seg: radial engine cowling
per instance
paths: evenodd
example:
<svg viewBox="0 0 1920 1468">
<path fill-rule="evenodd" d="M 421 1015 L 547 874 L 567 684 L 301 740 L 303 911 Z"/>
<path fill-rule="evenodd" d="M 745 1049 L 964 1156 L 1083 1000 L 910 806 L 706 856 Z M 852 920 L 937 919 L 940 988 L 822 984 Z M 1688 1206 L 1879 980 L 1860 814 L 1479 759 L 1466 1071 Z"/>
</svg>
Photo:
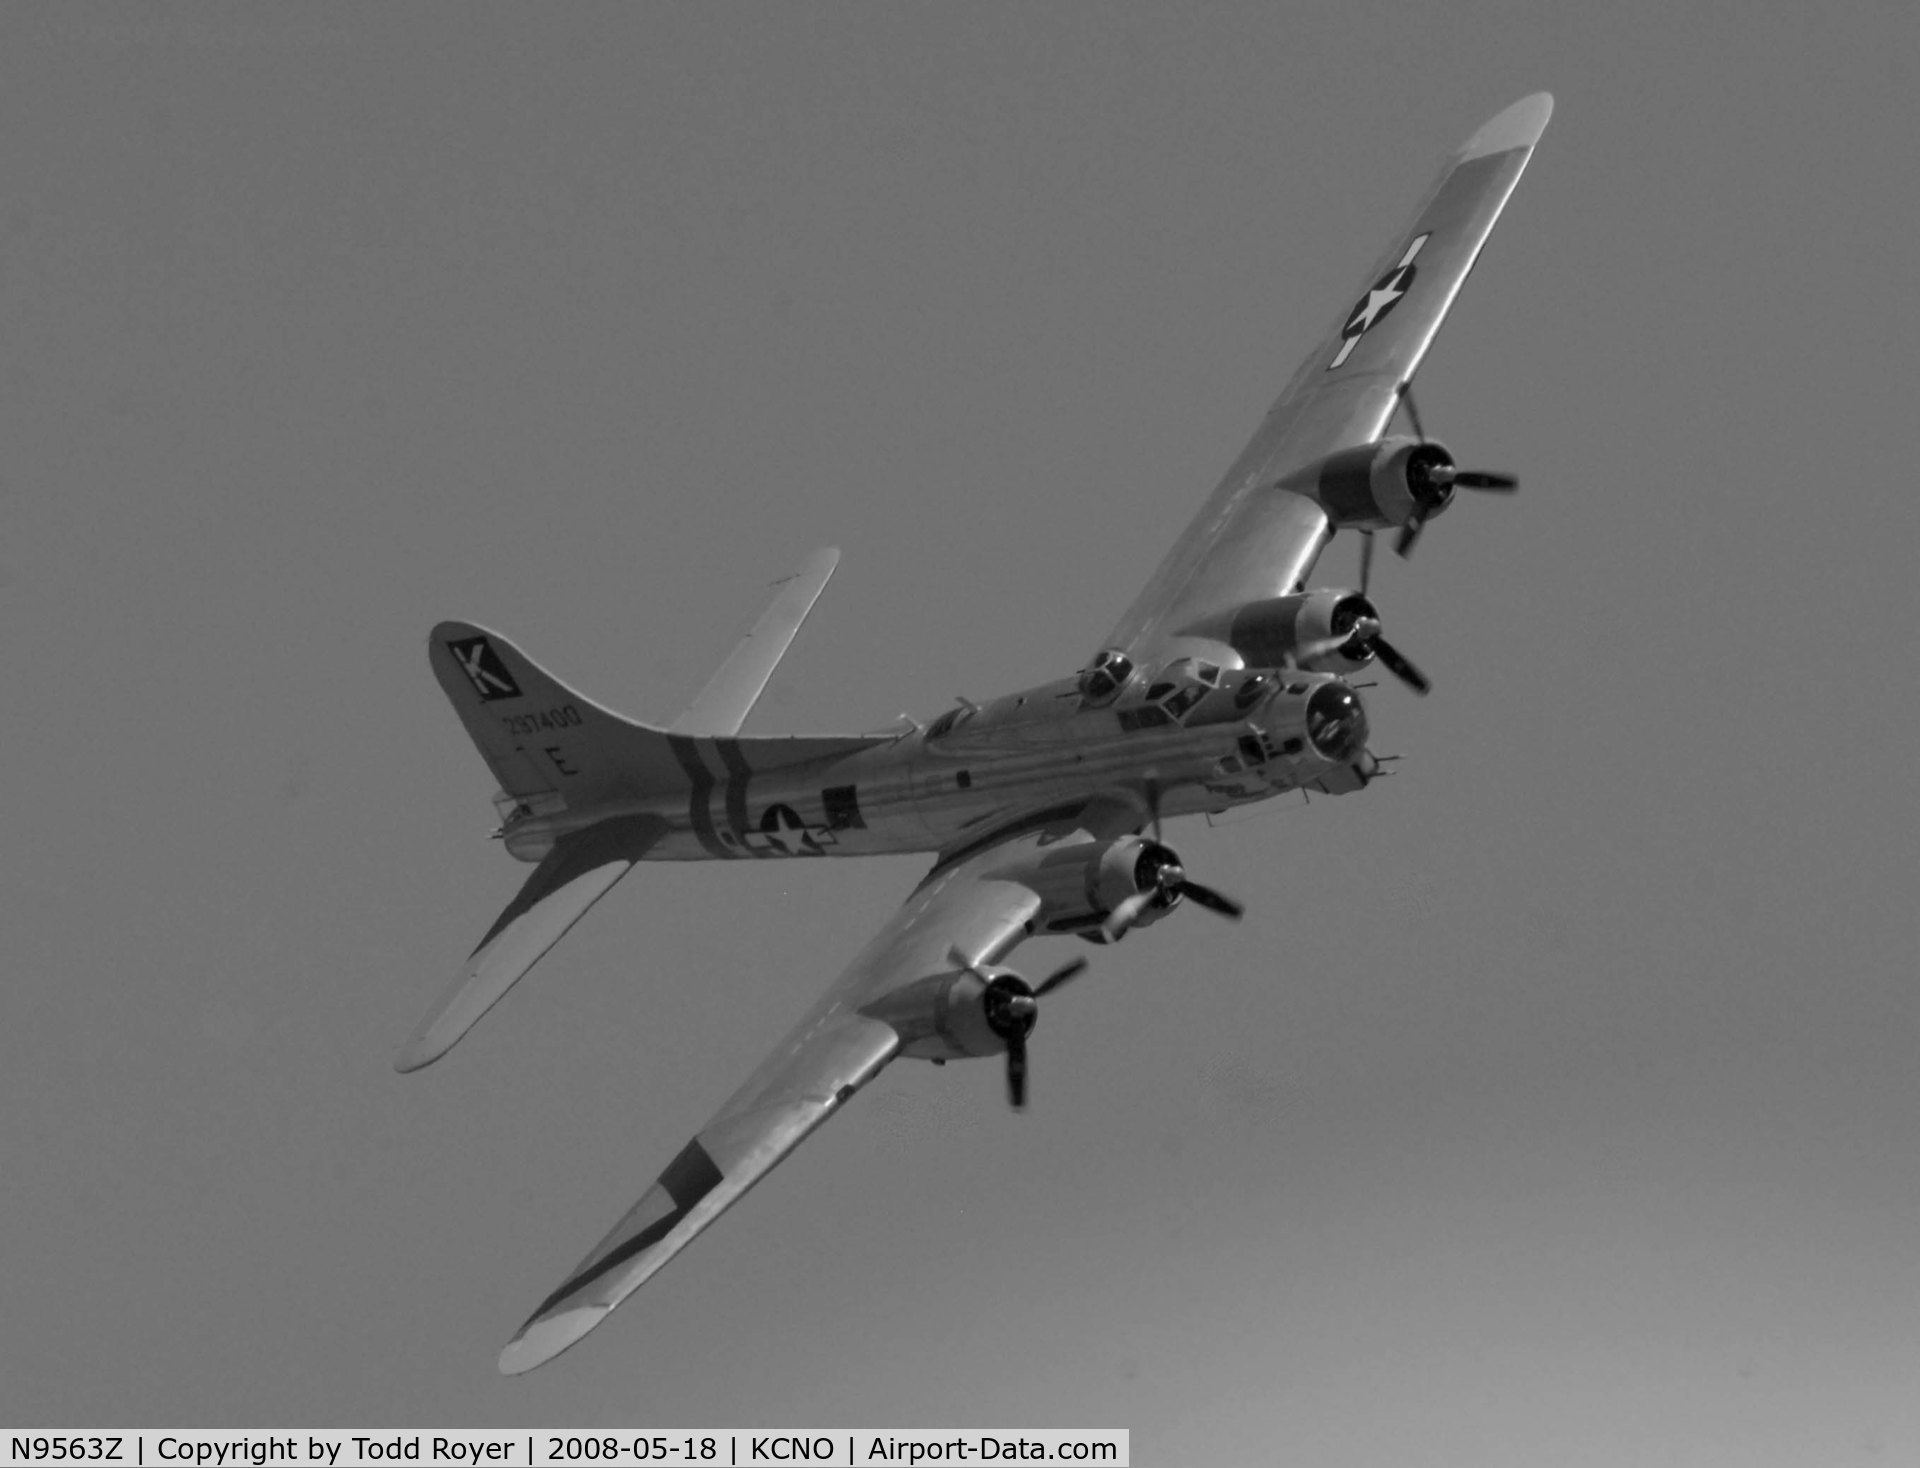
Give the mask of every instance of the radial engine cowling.
<svg viewBox="0 0 1920 1468">
<path fill-rule="evenodd" d="M 1122 903 L 1145 892 L 1153 895 L 1128 926 L 1144 926 L 1168 914 L 1181 898 L 1168 884 L 1182 876 L 1179 858 L 1166 846 L 1139 836 L 1129 836 L 1110 841 L 1085 842 L 1048 851 L 1029 869 L 1021 873 L 1020 881 L 1040 894 L 1042 905 L 1034 920 L 1037 931 L 1099 937 L 1101 926 Z"/>
<path fill-rule="evenodd" d="M 1022 1039 L 1033 1028 L 1030 1007 L 1025 1015 L 1011 1012 L 1023 996 L 1030 1001 L 1033 989 L 1020 974 L 1006 968 L 982 966 L 933 976 L 895 991 L 868 1012 L 890 1024 L 902 1036 L 902 1056 L 939 1060 L 987 1056 L 1007 1051 L 1012 1029 L 1019 1028 Z"/>
<path fill-rule="evenodd" d="M 1380 529 L 1430 519 L 1444 510 L 1452 498 L 1453 457 L 1439 443 L 1408 438 L 1388 438 L 1337 452 L 1282 483 L 1319 501 L 1336 528 Z"/>
<path fill-rule="evenodd" d="M 1312 671 L 1342 674 L 1359 671 L 1373 660 L 1368 634 L 1379 631 L 1379 614 L 1370 601 L 1359 592 L 1326 589 L 1275 598 L 1245 606 L 1234 618 L 1226 638 L 1251 668 L 1295 667 Z"/>
</svg>

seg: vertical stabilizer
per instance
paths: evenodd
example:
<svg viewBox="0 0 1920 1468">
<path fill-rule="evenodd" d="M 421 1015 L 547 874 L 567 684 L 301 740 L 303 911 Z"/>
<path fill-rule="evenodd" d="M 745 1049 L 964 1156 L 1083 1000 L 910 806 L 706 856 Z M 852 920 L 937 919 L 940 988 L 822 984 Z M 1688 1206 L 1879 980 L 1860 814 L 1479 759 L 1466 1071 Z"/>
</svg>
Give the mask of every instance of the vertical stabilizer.
<svg viewBox="0 0 1920 1468">
<path fill-rule="evenodd" d="M 687 778 L 664 732 L 606 710 L 553 677 L 502 636 L 472 624 L 451 621 L 438 624 L 430 635 L 430 658 L 435 676 L 504 792 L 533 804 L 558 801 L 575 810 L 608 800 L 679 788 Z"/>
</svg>

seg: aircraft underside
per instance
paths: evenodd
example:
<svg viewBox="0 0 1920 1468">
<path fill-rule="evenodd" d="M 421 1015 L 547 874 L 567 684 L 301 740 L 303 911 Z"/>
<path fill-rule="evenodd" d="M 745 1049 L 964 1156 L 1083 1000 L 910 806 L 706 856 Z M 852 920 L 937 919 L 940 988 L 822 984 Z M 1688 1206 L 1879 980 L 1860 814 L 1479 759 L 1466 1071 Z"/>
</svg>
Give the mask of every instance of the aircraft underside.
<svg viewBox="0 0 1920 1468">
<path fill-rule="evenodd" d="M 1364 788 L 1378 772 L 1363 705 L 1346 676 L 1378 666 L 1419 695 L 1429 680 L 1385 635 L 1369 582 L 1376 531 L 1392 530 L 1402 558 L 1461 490 L 1512 492 L 1512 476 L 1462 468 L 1423 430 L 1410 393 L 1412 378 L 1521 176 L 1553 110 L 1544 92 L 1499 112 L 1450 156 L 1410 222 L 1365 274 L 1363 292 L 1310 352 L 1157 571 L 1077 675 L 886 734 L 778 738 L 739 732 L 767 680 L 839 559 L 821 550 L 790 578 L 685 714 L 665 728 L 622 717 L 564 685 L 496 632 L 446 621 L 429 635 L 431 668 L 498 786 L 499 838 L 532 871 L 395 1058 L 403 1072 L 436 1062 L 640 861 L 755 860 L 932 851 L 933 868 L 785 1037 L 663 1169 L 635 1206 L 536 1309 L 499 1358 L 508 1374 L 537 1367 L 582 1337 L 895 1058 L 1001 1058 L 1011 1105 L 1027 1103 L 1028 1049 L 1042 1003 L 1086 968 L 1082 957 L 1031 983 L 1004 962 L 1024 939 L 1053 933 L 1112 943 L 1189 905 L 1235 919 L 1241 905 L 1192 879 L 1160 834 L 1165 817 L 1226 810 L 1297 789 L 1337 795 Z M 1363 535 L 1357 587 L 1307 587 L 1323 548 L 1342 529 Z M 1413 433 L 1391 432 L 1403 412 Z"/>
</svg>

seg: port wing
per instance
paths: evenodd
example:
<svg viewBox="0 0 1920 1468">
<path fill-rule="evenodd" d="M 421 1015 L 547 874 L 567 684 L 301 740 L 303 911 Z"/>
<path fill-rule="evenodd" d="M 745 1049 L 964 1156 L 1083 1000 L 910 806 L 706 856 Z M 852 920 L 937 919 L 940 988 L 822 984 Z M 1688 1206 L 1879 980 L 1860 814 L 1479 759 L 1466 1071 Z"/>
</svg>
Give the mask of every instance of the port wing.
<svg viewBox="0 0 1920 1468">
<path fill-rule="evenodd" d="M 1046 830 L 1033 822 L 959 860 L 941 863 L 745 1083 L 674 1157 L 640 1201 L 537 1309 L 500 1356 L 501 1372 L 514 1375 L 536 1367 L 581 1339 L 891 1061 L 903 1042 L 900 1033 L 882 1015 L 913 1003 L 901 990 L 954 971 L 955 949 L 975 964 L 996 962 L 1021 941 L 1042 899 L 1018 878 L 1021 862 L 1057 838 L 1064 820 Z"/>
<path fill-rule="evenodd" d="M 1336 451 L 1372 442 L 1384 434 L 1410 382 L 1517 183 L 1552 112 L 1552 97 L 1541 92 L 1511 105 L 1476 132 L 1448 161 L 1412 220 L 1367 273 L 1363 291 L 1307 356 L 1227 475 L 1103 644 L 1126 652 L 1141 666 L 1168 655 L 1179 638 L 1241 606 L 1290 593 L 1302 586 L 1331 531 L 1327 514 L 1309 494 L 1276 487 Z"/>
</svg>

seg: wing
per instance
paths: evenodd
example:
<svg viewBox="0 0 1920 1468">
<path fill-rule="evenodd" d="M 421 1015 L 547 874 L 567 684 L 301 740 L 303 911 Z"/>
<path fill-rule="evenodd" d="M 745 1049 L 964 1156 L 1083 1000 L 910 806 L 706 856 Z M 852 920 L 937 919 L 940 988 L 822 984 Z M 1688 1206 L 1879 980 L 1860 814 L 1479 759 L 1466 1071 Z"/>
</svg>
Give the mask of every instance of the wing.
<svg viewBox="0 0 1920 1468">
<path fill-rule="evenodd" d="M 499 1357 L 503 1374 L 531 1370 L 577 1341 L 752 1186 L 884 1067 L 903 1044 L 899 1032 L 876 1014 L 890 994 L 954 968 L 948 955 L 956 947 L 976 963 L 995 963 L 1023 939 L 1042 899 L 1018 878 L 1022 859 L 1076 825 L 1072 812 L 1044 812 L 1007 828 L 1001 841 L 944 859 L 796 1027 L 670 1163 L 640 1201 L 533 1314 Z"/>
<path fill-rule="evenodd" d="M 424 1067 L 445 1053 L 656 843 L 667 824 L 654 816 L 617 817 L 561 838 L 492 926 L 466 964 L 395 1057 L 395 1069 L 405 1073 Z"/>
<path fill-rule="evenodd" d="M 1552 97 L 1541 92 L 1514 104 L 1487 123 L 1449 160 L 1410 224 L 1367 275 L 1368 288 L 1301 365 L 1236 463 L 1103 645 L 1126 650 L 1143 666 L 1236 607 L 1299 589 L 1329 535 L 1328 516 L 1311 496 L 1274 486 L 1334 451 L 1371 442 L 1383 435 L 1406 388 L 1498 218 L 1552 112 Z"/>
<path fill-rule="evenodd" d="M 669 730 L 673 734 L 732 736 L 739 730 L 838 564 L 839 550 L 827 547 L 814 553 L 799 571 L 777 583 L 779 590 L 741 642 Z"/>
</svg>

